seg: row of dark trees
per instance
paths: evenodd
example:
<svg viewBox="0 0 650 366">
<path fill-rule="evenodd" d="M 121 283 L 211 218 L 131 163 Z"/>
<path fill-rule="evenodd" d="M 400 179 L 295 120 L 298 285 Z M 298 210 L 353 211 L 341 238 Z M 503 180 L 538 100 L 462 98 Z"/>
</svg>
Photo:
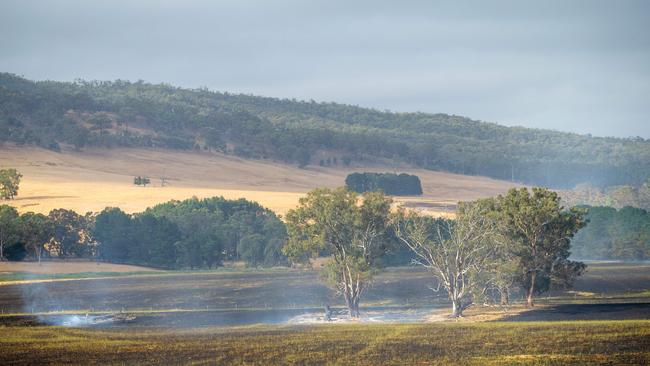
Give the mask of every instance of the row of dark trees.
<svg viewBox="0 0 650 366">
<path fill-rule="evenodd" d="M 455 220 L 437 219 L 412 212 L 401 211 L 391 214 L 391 199 L 378 192 L 365 193 L 361 201 L 357 193 L 342 188 L 337 190 L 321 189 L 310 192 L 297 208 L 287 214 L 289 241 L 283 250 L 292 261 L 303 262 L 327 249 L 332 258 L 325 270 L 327 282 L 343 296 L 352 317 L 358 317 L 360 300 L 380 266 L 379 259 L 388 252 L 396 240 L 411 250 L 414 262 L 426 268 L 440 288 L 445 289 L 453 305 L 452 316 L 461 316 L 464 309 L 476 302 L 491 298 L 491 293 L 498 293 L 503 304 L 508 302 L 510 289 L 517 286 L 523 288 L 528 306 L 533 306 L 533 297 L 555 286 L 567 287 L 586 269 L 584 264 L 569 260 L 571 237 L 586 224 L 583 209 L 563 209 L 556 193 L 543 188 L 513 189 L 503 196 L 461 204 Z"/>
<path fill-rule="evenodd" d="M 52 210 L 48 215 L 30 212 L 19 214 L 15 208 L 7 205 L 0 205 L 0 260 L 21 260 L 27 257 L 40 261 L 43 256 L 52 256 L 65 258 L 74 257 L 93 257 L 96 253 L 96 245 L 92 238 L 94 219 L 93 214 L 80 215 L 71 210 L 61 209 Z"/>
<path fill-rule="evenodd" d="M 644 209 L 629 207 L 624 207 L 619 210 L 611 207 L 587 207 L 587 218 L 591 223 L 579 232 L 573 240 L 573 257 L 584 259 L 644 260 L 650 259 L 650 213 Z"/>
<path fill-rule="evenodd" d="M 334 151 L 355 160 L 371 157 L 409 163 L 424 168 L 491 177 L 560 188 L 588 181 L 603 187 L 624 184 L 638 186 L 650 177 L 650 142 L 641 138 L 602 138 L 552 131 L 501 126 L 446 114 L 392 113 L 332 103 L 303 102 L 178 88 L 167 85 L 125 81 L 64 83 L 48 81 L 34 82 L 9 74 L 0 74 L 0 141 L 38 145 L 58 151 L 62 142 L 79 149 L 85 146 L 163 147 L 173 149 L 209 149 L 255 158 L 271 158 L 306 166 L 319 151 Z"/>
<path fill-rule="evenodd" d="M 399 174 L 391 173 L 352 173 L 347 176 L 345 182 L 347 188 L 358 193 L 362 193 L 380 190 L 389 195 L 403 196 L 416 195 L 420 195 L 423 193 L 419 177 L 403 173 Z"/>
<path fill-rule="evenodd" d="M 94 258 L 110 262 L 136 264 L 164 268 L 211 268 L 221 265 L 224 260 L 241 260 L 252 266 L 286 265 L 287 261 L 281 250 L 286 240 L 286 230 L 284 225 L 274 213 L 253 202 L 242 200 L 228 200 L 218 197 L 200 200 L 195 198 L 183 201 L 170 201 L 134 215 L 126 214 L 118 208 L 107 208 L 98 214 L 80 215 L 71 210 L 59 209 L 51 211 L 48 215 L 25 213 L 21 215 L 12 207 L 5 205 L 0 206 L 0 259 L 21 260 L 27 257 L 39 260 L 44 256 L 62 258 Z"/>
<path fill-rule="evenodd" d="M 213 268 L 222 264 L 223 260 L 242 260 L 252 266 L 264 265 L 269 266 L 287 264 L 286 259 L 280 251 L 286 239 L 286 231 L 284 225 L 273 212 L 255 203 L 242 199 L 233 201 L 217 197 L 206 199 L 191 199 L 183 201 L 172 201 L 157 205 L 140 214 L 129 215 L 116 208 L 107 208 L 98 215 L 95 222 L 94 235 L 100 245 L 99 250 L 99 258 L 107 261 L 136 263 L 159 267 L 174 268 Z"/>
<path fill-rule="evenodd" d="M 571 190 L 566 190 L 561 192 L 562 197 L 564 202 L 569 205 L 607 206 L 619 209 L 628 206 L 650 210 L 650 179 L 638 187 L 632 186 L 614 186 L 604 190 L 588 184 L 582 184 Z"/>
</svg>

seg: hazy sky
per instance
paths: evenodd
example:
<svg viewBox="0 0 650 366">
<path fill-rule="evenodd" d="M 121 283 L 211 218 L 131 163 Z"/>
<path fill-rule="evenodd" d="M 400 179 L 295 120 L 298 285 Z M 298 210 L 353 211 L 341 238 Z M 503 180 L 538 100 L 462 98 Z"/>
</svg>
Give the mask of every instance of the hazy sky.
<svg viewBox="0 0 650 366">
<path fill-rule="evenodd" d="M 207 87 L 214 90 L 340 102 L 396 111 L 442 112 L 510 125 L 520 125 L 602 135 L 650 137 L 650 1 L 478 1 L 474 2 L 396 1 L 261 1 L 182 1 L 0 0 L 0 70 L 38 79 L 71 81 L 77 78 L 105 80 L 121 79 L 163 82 L 186 87 Z"/>
</svg>

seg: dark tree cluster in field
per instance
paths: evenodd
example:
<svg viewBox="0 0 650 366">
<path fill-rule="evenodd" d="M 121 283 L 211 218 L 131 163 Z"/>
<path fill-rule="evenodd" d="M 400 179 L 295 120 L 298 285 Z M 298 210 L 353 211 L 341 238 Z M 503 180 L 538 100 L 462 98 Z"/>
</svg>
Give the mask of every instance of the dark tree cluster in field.
<svg viewBox="0 0 650 366">
<path fill-rule="evenodd" d="M 144 177 L 139 176 L 135 177 L 134 178 L 134 185 L 142 186 L 146 187 L 146 185 L 150 184 L 150 180 L 148 177 Z"/>
<path fill-rule="evenodd" d="M 281 251 L 287 236 L 285 225 L 273 212 L 247 200 L 229 200 L 219 197 L 199 200 L 195 198 L 182 201 L 171 201 L 148 209 L 144 212 L 132 215 L 127 214 L 118 208 L 107 208 L 98 214 L 80 215 L 71 210 L 59 209 L 52 210 L 47 216 L 30 212 L 19 215 L 15 208 L 7 205 L 0 206 L 0 260 L 22 260 L 26 258 L 40 261 L 42 257 L 71 258 L 95 258 L 111 262 L 136 264 L 164 268 L 213 268 L 222 264 L 223 260 L 241 260 L 252 266 L 262 266 L 287 265 L 287 259 Z"/>
<path fill-rule="evenodd" d="M 99 258 L 111 262 L 130 263 L 169 268 L 213 268 L 222 264 L 223 260 L 242 260 L 253 266 L 268 265 L 283 265 L 287 263 L 281 249 L 286 240 L 286 230 L 284 225 L 274 213 L 256 203 L 245 200 L 229 200 L 219 197 L 199 200 L 195 198 L 182 201 L 172 201 L 154 206 L 139 214 L 129 215 L 116 208 L 107 208 L 97 216 L 93 233 L 97 243 Z"/>
<path fill-rule="evenodd" d="M 15 208 L 7 205 L 0 205 L 0 260 L 22 260 L 26 257 L 40 261 L 42 257 L 77 258 L 94 256 L 96 252 L 96 247 L 91 234 L 94 222 L 94 215 L 89 213 L 82 216 L 71 210 L 61 209 L 54 209 L 47 215 L 28 212 L 20 215 Z"/>
<path fill-rule="evenodd" d="M 650 259 L 650 212 L 645 210 L 628 206 L 618 210 L 613 207 L 586 207 L 589 224 L 577 233 L 573 241 L 573 257 L 583 259 L 644 260 Z"/>
<path fill-rule="evenodd" d="M 403 196 L 416 195 L 422 195 L 422 189 L 419 177 L 403 173 L 402 174 L 388 173 L 369 173 L 352 173 L 347 176 L 345 182 L 347 188 L 358 193 L 370 192 L 380 190 L 389 195 Z"/>
<path fill-rule="evenodd" d="M 501 126 L 452 115 L 419 113 L 394 113 L 332 103 L 319 103 L 212 92 L 204 89 L 188 90 L 162 84 L 154 85 L 141 82 L 34 82 L 6 73 L 0 75 L 0 141 L 39 145 L 57 151 L 65 144 L 81 149 L 87 146 L 163 147 L 173 149 L 215 150 L 253 158 L 271 158 L 306 166 L 318 151 L 337 151 L 347 165 L 353 160 L 377 158 L 409 163 L 424 168 L 474 175 L 481 175 L 539 185 L 569 188 L 583 182 L 591 182 L 597 186 L 640 185 L 650 177 L 650 141 L 640 138 L 604 138 L 545 130 Z"/>
</svg>

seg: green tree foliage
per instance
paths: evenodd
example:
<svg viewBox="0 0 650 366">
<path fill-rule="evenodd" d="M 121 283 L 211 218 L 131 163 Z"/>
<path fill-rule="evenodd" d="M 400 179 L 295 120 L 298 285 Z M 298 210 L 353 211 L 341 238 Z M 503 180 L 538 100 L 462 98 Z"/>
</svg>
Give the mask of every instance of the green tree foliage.
<svg viewBox="0 0 650 366">
<path fill-rule="evenodd" d="M 578 232 L 573 240 L 573 247 L 572 251 L 575 258 L 588 259 L 646 260 L 650 259 L 650 213 L 645 210 L 628 206 L 618 210 L 613 207 L 586 207 L 589 224 Z"/>
<path fill-rule="evenodd" d="M 8 200 L 9 199 L 13 199 L 18 193 L 19 186 L 22 175 L 15 169 L 12 168 L 8 169 L 0 169 L 0 198 Z"/>
<path fill-rule="evenodd" d="M 109 116 L 105 113 L 97 113 L 89 118 L 89 122 L 93 125 L 93 129 L 99 130 L 100 135 L 104 135 L 106 129 L 110 129 L 112 126 L 112 121 Z"/>
<path fill-rule="evenodd" d="M 0 259 L 20 260 L 28 255 L 40 261 L 42 255 L 64 258 L 77 257 L 93 257 L 110 262 L 138 264 L 162 268 L 212 268 L 221 264 L 225 260 L 243 260 L 250 266 L 271 266 L 288 264 L 286 256 L 281 252 L 287 237 L 286 226 L 273 212 L 247 200 L 227 200 L 221 197 L 199 200 L 195 198 L 183 201 L 173 201 L 155 206 L 141 213 L 130 215 L 117 208 L 106 208 L 97 215 L 87 214 L 83 216 L 67 209 L 54 209 L 47 216 L 27 212 L 20 217 L 14 208 L 7 205 L 0 206 Z"/>
<path fill-rule="evenodd" d="M 176 224 L 164 217 L 157 217 L 151 214 L 143 213 L 134 216 L 131 223 L 132 233 L 133 237 L 132 242 L 127 248 L 128 261 L 134 263 L 161 268 L 176 268 L 178 259 L 178 247 L 182 237 L 181 232 Z"/>
<path fill-rule="evenodd" d="M 108 261 L 121 263 L 128 262 L 129 256 L 130 246 L 135 245 L 131 217 L 118 208 L 106 208 L 96 216 L 93 233 L 93 237 L 97 240 L 99 258 Z"/>
<path fill-rule="evenodd" d="M 23 214 L 20 216 L 21 228 L 21 233 L 23 237 L 23 242 L 28 255 L 35 259 L 40 263 L 46 246 L 54 236 L 54 226 L 49 217 L 42 214 L 29 212 Z"/>
<path fill-rule="evenodd" d="M 134 185 L 142 186 L 146 187 L 146 185 L 150 184 L 150 180 L 148 177 L 144 177 L 139 176 L 135 177 L 134 178 Z"/>
<path fill-rule="evenodd" d="M 547 186 L 569 188 L 583 182 L 593 182 L 596 186 L 640 185 L 650 177 L 650 141 L 640 138 L 603 138 L 544 130 L 500 126 L 453 115 L 417 113 L 392 113 L 332 103 L 303 102 L 178 88 L 163 84 L 130 83 L 125 81 L 60 83 L 50 81 L 34 82 L 6 73 L 0 75 L 0 140 L 49 147 L 52 142 L 72 144 L 78 148 L 85 146 L 161 147 L 175 149 L 193 149 L 200 141 L 203 148 L 256 158 L 272 158 L 305 166 L 312 156 L 319 151 L 335 151 L 342 156 L 345 166 L 351 161 L 371 157 L 408 163 L 424 168 L 513 180 Z M 125 121 L 134 130 L 110 128 L 108 121 Z M 235 147 L 228 152 L 226 144 Z"/>
<path fill-rule="evenodd" d="M 194 268 L 210 268 L 221 264 L 222 260 L 235 260 L 244 259 L 249 265 L 273 265 L 282 264 L 286 261 L 281 254 L 279 242 L 284 243 L 287 234 L 283 224 L 273 212 L 260 206 L 259 204 L 242 199 L 238 200 L 227 200 L 221 197 L 202 199 L 193 198 L 183 201 L 173 201 L 155 206 L 144 212 L 159 217 L 165 217 L 178 226 L 182 234 L 179 246 L 180 266 Z"/>
<path fill-rule="evenodd" d="M 347 176 L 345 181 L 347 189 L 360 193 L 380 190 L 389 195 L 403 196 L 414 195 L 422 195 L 422 189 L 419 177 L 407 174 L 381 173 L 352 173 Z"/>
<path fill-rule="evenodd" d="M 533 188 L 531 193 L 527 188 L 516 189 L 512 188 L 505 196 L 498 196 L 492 214 L 499 222 L 502 233 L 512 244 L 512 249 L 518 264 L 518 270 L 517 283 L 526 291 L 527 306 L 533 306 L 534 295 L 545 292 L 552 286 L 569 286 L 574 279 L 582 273 L 585 267 L 583 263 L 569 260 L 571 241 L 576 232 L 586 224 L 584 217 L 584 210 L 576 208 L 566 210 L 561 206 L 559 197 L 557 193 L 544 188 Z"/>
<path fill-rule="evenodd" d="M 179 257 L 182 247 L 180 243 L 183 238 L 180 230 L 175 223 L 164 217 L 158 217 L 150 213 L 142 213 L 131 216 L 116 208 L 107 208 L 97 216 L 95 225 L 94 234 L 98 241 L 100 257 L 104 260 L 114 262 L 139 264 L 163 268 L 177 268 L 182 261 Z"/>
<path fill-rule="evenodd" d="M 264 237 L 258 234 L 248 234 L 240 239 L 237 248 L 238 253 L 241 259 L 245 261 L 249 264 L 253 266 L 257 266 L 263 263 L 265 258 L 265 242 Z"/>
<path fill-rule="evenodd" d="M 317 189 L 308 193 L 306 197 L 300 199 L 298 208 L 289 211 L 286 218 L 289 236 L 289 240 L 283 250 L 292 261 L 304 261 L 310 256 L 318 255 L 322 250 L 331 253 L 332 260 L 328 262 L 325 273 L 326 280 L 344 297 L 351 317 L 359 317 L 359 301 L 378 268 L 378 259 L 386 252 L 389 241 L 387 237 L 391 200 L 378 191 L 364 194 L 360 205 L 358 194 L 343 188 L 334 190 L 326 189 Z"/>
<path fill-rule="evenodd" d="M 7 205 L 0 205 L 0 261 L 3 261 L 7 259 L 14 259 L 12 254 L 17 251 L 13 248 L 17 246 L 22 246 L 21 239 L 21 224 L 19 215 L 15 208 Z"/>
<path fill-rule="evenodd" d="M 52 238 L 49 242 L 47 248 L 50 254 L 63 258 L 72 257 L 82 257 L 90 255 L 92 250 L 90 246 L 92 239 L 89 227 L 89 222 L 88 217 L 80 215 L 71 210 L 63 209 L 54 209 L 47 215 L 53 227 L 53 234 Z"/>
</svg>

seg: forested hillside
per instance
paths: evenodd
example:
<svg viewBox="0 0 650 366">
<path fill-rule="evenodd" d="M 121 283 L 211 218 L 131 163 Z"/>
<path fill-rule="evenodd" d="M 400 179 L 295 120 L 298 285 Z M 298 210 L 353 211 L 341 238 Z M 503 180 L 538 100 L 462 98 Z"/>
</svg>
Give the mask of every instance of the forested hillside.
<svg viewBox="0 0 650 366">
<path fill-rule="evenodd" d="M 345 105 L 288 100 L 178 88 L 162 84 L 153 85 L 142 82 L 34 82 L 6 73 L 0 75 L 0 141 L 41 146 L 56 150 L 67 144 L 79 149 L 89 146 L 116 147 L 159 147 L 175 149 L 211 149 L 250 158 L 271 158 L 303 166 L 310 164 L 315 157 L 331 156 L 335 164 L 348 164 L 364 159 L 379 158 L 408 163 L 423 168 L 490 177 L 566 189 L 584 181 L 600 187 L 625 184 L 639 186 L 650 176 L 650 141 L 639 138 L 603 138 L 544 130 L 502 126 L 444 114 L 408 113 L 391 113 Z"/>
</svg>

